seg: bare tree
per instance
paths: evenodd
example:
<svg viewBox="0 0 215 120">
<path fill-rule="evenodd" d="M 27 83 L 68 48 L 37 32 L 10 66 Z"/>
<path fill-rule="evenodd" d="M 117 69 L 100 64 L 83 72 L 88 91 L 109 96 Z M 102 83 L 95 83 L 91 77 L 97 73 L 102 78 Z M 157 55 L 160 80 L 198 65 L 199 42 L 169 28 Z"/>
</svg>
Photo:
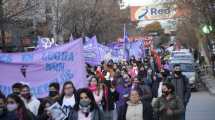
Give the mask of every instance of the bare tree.
<svg viewBox="0 0 215 120">
<path fill-rule="evenodd" d="M 178 23 L 177 38 L 183 43 L 189 46 L 200 49 L 200 50 L 204 55 L 205 56 L 209 56 L 209 52 L 205 51 L 207 47 L 207 43 L 202 39 L 206 39 L 211 36 L 209 35 L 211 34 L 206 35 L 202 33 L 201 28 L 204 25 L 209 25 L 213 26 L 214 29 L 215 27 L 215 13 L 214 15 L 215 9 L 215 1 L 213 0 L 175 0 L 176 5 L 177 4 L 179 11 L 184 11 L 186 12 L 185 16 L 182 17 L 184 18 L 178 19 Z"/>
<path fill-rule="evenodd" d="M 38 4 L 38 0 L 21 0 L 17 1 L 11 0 L 0 0 L 0 24 L 1 38 L 3 49 L 4 51 L 5 49 L 5 37 L 6 31 L 11 30 L 9 29 L 14 29 L 14 26 L 17 26 L 22 27 L 31 25 L 31 20 L 29 18 L 31 17 L 27 17 L 25 16 L 29 14 L 29 12 L 37 8 Z M 11 27 L 13 28 L 10 28 Z"/>
<path fill-rule="evenodd" d="M 107 40 L 116 39 L 121 33 L 123 26 L 124 22 L 129 19 L 128 14 L 127 15 L 127 16 L 121 14 L 120 8 L 119 7 L 118 0 L 65 0 L 61 1 L 57 0 L 53 0 L 55 4 L 52 5 L 52 12 L 53 10 L 52 18 L 52 22 L 48 21 L 50 26 L 52 26 L 53 30 L 52 34 L 56 37 L 54 38 L 59 37 L 57 39 L 65 37 L 68 38 L 68 36 L 72 33 L 74 37 L 78 37 L 89 36 L 97 35 L 100 39 Z"/>
</svg>

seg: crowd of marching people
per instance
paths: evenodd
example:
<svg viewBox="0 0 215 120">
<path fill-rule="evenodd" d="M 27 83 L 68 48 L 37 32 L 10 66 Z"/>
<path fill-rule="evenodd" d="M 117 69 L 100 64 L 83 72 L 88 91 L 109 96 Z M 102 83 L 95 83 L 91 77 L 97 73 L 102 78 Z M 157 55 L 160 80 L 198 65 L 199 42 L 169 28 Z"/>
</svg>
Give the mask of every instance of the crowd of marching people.
<svg viewBox="0 0 215 120">
<path fill-rule="evenodd" d="M 0 120 L 55 120 L 50 112 L 48 108 L 57 102 L 60 105 L 67 116 L 66 120 L 185 120 L 186 107 L 189 101 L 191 94 L 191 92 L 188 79 L 183 75 L 179 64 L 174 65 L 173 69 L 170 69 L 168 62 L 164 60 L 162 56 L 152 54 L 144 58 L 136 59 L 133 57 L 128 61 L 121 61 L 116 63 L 111 60 L 107 62 L 103 62 L 98 66 L 93 66 L 87 65 L 87 79 L 89 83 L 87 88 L 75 89 L 79 86 L 74 86 L 72 80 L 68 80 L 62 87 L 57 83 L 54 82 L 49 84 L 49 95 L 44 98 L 36 98 L 31 92 L 30 86 L 19 83 L 14 84 L 12 87 L 13 93 L 5 97 L 1 92 L 0 97 Z"/>
</svg>

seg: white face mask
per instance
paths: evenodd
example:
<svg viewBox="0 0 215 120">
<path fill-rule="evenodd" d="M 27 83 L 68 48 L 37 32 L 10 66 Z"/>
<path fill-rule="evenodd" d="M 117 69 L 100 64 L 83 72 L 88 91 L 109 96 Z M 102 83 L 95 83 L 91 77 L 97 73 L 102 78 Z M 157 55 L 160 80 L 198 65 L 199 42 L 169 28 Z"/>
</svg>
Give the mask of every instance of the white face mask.
<svg viewBox="0 0 215 120">
<path fill-rule="evenodd" d="M 110 88 L 111 93 L 112 92 L 115 92 L 115 88 Z"/>
<path fill-rule="evenodd" d="M 18 108 L 18 105 L 16 104 L 8 104 L 7 107 L 7 109 L 9 112 L 14 111 Z"/>
<path fill-rule="evenodd" d="M 148 73 L 152 73 L 152 70 L 150 69 L 149 68 Z"/>
<path fill-rule="evenodd" d="M 134 67 L 133 68 L 133 69 L 137 69 L 137 66 L 136 66 Z"/>
</svg>

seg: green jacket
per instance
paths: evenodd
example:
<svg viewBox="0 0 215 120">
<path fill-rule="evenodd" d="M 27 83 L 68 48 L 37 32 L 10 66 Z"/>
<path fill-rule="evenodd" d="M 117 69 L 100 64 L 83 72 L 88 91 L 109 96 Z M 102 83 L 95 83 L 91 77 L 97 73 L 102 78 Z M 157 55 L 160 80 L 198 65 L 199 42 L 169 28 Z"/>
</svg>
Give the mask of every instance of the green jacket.
<svg viewBox="0 0 215 120">
<path fill-rule="evenodd" d="M 155 111 L 159 116 L 159 120 L 180 120 L 180 117 L 181 115 L 184 111 L 184 107 L 183 103 L 179 97 L 174 95 L 171 95 L 173 96 L 169 99 L 171 100 L 166 100 L 166 98 L 162 96 L 163 97 L 158 98 L 154 105 L 153 106 L 154 113 Z M 172 110 L 172 113 L 167 113 L 168 108 L 169 109 Z"/>
</svg>

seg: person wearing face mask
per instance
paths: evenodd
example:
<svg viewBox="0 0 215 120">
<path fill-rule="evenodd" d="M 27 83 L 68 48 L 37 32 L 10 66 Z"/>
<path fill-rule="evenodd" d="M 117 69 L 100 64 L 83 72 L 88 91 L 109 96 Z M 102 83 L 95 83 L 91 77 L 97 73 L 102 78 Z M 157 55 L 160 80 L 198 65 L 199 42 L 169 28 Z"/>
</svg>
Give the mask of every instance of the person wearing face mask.
<svg viewBox="0 0 215 120">
<path fill-rule="evenodd" d="M 129 70 L 129 72 L 128 72 L 131 77 L 132 78 L 136 77 L 138 74 L 138 67 L 136 63 L 133 63 L 133 65 Z"/>
<path fill-rule="evenodd" d="M 22 85 L 22 83 L 14 83 L 12 86 L 12 87 L 13 94 L 19 95 L 21 91 Z"/>
<path fill-rule="evenodd" d="M 170 79 L 169 78 L 168 82 L 173 84 L 175 88 L 175 93 L 182 101 L 185 108 L 185 110 L 182 114 L 181 120 L 185 120 L 186 107 L 188 103 L 191 96 L 191 89 L 188 78 L 184 75 L 182 73 L 181 69 L 180 64 L 176 64 L 175 66 L 174 64 L 174 72 Z"/>
<path fill-rule="evenodd" d="M 75 99 L 77 98 L 76 95 L 76 90 L 73 83 L 70 81 L 68 81 L 64 83 L 62 91 L 60 98 L 60 100 L 58 102 L 62 107 L 64 111 L 68 114 L 69 114 L 70 110 L 73 108 L 76 103 L 77 100 Z"/>
<path fill-rule="evenodd" d="M 14 94 L 12 94 L 8 96 L 7 99 L 7 110 L 9 118 L 6 120 L 36 120 L 36 118 L 33 113 L 28 110 L 25 106 L 24 102 L 22 101 L 20 97 Z M 10 119 L 11 118 L 13 119 Z"/>
<path fill-rule="evenodd" d="M 52 82 L 54 83 L 50 83 L 49 86 L 49 96 L 45 98 L 45 100 L 48 99 L 54 102 L 57 102 L 58 101 L 60 96 L 59 93 L 60 88 L 60 84 L 56 82 Z"/>
<path fill-rule="evenodd" d="M 37 116 L 39 107 L 40 105 L 40 101 L 34 96 L 30 93 L 30 87 L 27 85 L 23 85 L 21 91 L 20 96 L 24 103 L 27 109 L 31 111 L 35 116 Z"/>
<path fill-rule="evenodd" d="M 102 102 L 103 92 L 104 94 L 103 90 L 104 91 L 102 87 L 100 85 L 102 84 L 99 84 L 98 79 L 96 77 L 92 77 L 92 78 L 89 82 L 89 86 L 88 87 L 91 91 L 92 92 L 96 102 L 100 109 L 101 108 L 102 110 L 101 100 Z"/>
<path fill-rule="evenodd" d="M 154 112 L 158 114 L 159 118 L 159 120 L 181 120 L 181 114 L 182 114 L 184 110 L 184 106 L 180 98 L 179 97 L 174 95 L 175 90 L 174 86 L 170 83 L 164 83 L 162 89 L 162 96 L 158 98 L 154 104 L 153 103 L 153 108 Z"/>
<path fill-rule="evenodd" d="M 160 71 L 160 80 L 158 86 L 157 93 L 157 97 L 161 97 L 162 95 L 162 84 L 167 81 L 168 83 L 168 79 L 169 81 L 171 77 L 169 76 L 170 74 L 168 70 L 162 68 Z"/>
<path fill-rule="evenodd" d="M 101 113 L 99 109 L 93 96 L 93 94 L 89 89 L 85 88 L 78 90 L 77 99 L 77 101 L 73 109 L 72 108 L 68 116 L 68 120 L 101 120 Z"/>
</svg>

